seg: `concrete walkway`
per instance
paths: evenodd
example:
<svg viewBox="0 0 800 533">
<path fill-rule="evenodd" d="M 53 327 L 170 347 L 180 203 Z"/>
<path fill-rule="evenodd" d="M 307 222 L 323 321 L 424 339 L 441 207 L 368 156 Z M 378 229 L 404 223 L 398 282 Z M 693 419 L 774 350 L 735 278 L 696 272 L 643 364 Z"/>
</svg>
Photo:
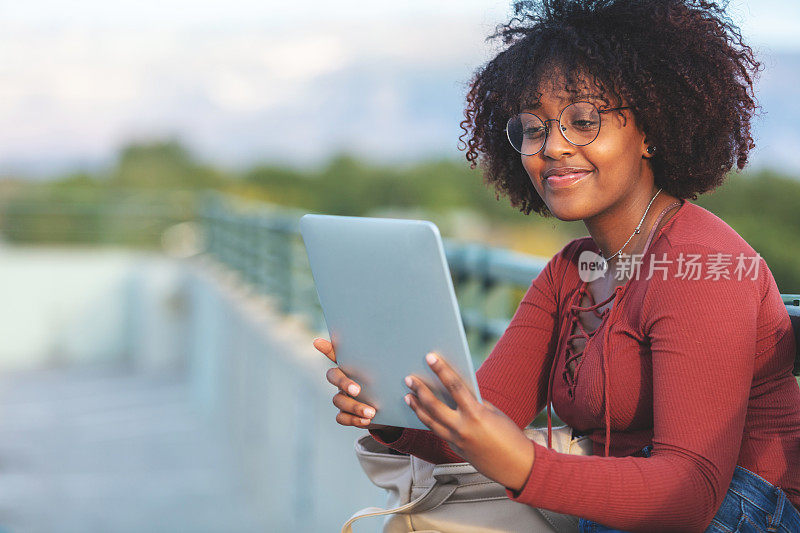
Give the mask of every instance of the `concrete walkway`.
<svg viewBox="0 0 800 533">
<path fill-rule="evenodd" d="M 231 446 L 225 441 L 224 433 L 208 426 L 190 402 L 188 387 L 182 377 L 139 375 L 120 367 L 74 368 L 6 373 L 0 379 L 0 531 L 33 533 L 70 532 L 270 532 L 267 517 L 259 515 L 259 503 L 250 498 Z"/>
</svg>

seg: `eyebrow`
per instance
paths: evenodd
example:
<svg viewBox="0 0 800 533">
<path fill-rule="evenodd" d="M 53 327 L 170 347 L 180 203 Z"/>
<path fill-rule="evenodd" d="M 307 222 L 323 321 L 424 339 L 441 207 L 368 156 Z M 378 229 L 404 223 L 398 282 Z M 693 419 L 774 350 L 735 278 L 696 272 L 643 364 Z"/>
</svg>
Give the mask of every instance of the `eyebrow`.
<svg viewBox="0 0 800 533">
<path fill-rule="evenodd" d="M 567 98 L 560 98 L 558 103 L 564 104 L 569 103 L 573 103 L 578 101 L 593 100 L 599 100 L 604 101 L 604 97 L 601 95 L 593 93 L 580 93 Z M 541 100 L 537 100 L 534 104 L 527 104 L 522 107 L 529 109 L 537 109 L 541 107 Z"/>
</svg>

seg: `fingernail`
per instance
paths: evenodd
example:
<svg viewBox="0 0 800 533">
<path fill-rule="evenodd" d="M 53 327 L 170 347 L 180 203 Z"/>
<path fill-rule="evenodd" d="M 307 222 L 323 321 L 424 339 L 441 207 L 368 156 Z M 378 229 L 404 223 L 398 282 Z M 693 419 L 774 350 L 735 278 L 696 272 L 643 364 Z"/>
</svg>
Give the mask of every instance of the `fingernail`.
<svg viewBox="0 0 800 533">
<path fill-rule="evenodd" d="M 366 408 L 364 411 L 365 416 L 370 417 L 370 418 L 374 417 L 376 413 L 374 409 L 372 408 Z"/>
<path fill-rule="evenodd" d="M 404 401 L 410 406 L 411 401 L 410 399 L 410 395 L 405 395 L 404 397 Z"/>
<path fill-rule="evenodd" d="M 350 394 L 354 396 L 358 394 L 360 389 L 359 388 L 356 384 L 350 384 L 347 389 L 349 393 Z"/>
<path fill-rule="evenodd" d="M 426 359 L 426 360 L 430 366 L 436 363 L 438 359 L 436 355 L 432 352 L 427 354 Z"/>
<path fill-rule="evenodd" d="M 408 376 L 404 379 L 405 383 L 408 387 L 412 387 L 413 383 L 412 377 Z"/>
<path fill-rule="evenodd" d="M 370 420 L 365 418 L 362 418 L 361 420 L 362 424 L 364 424 L 366 425 L 370 423 Z"/>
</svg>

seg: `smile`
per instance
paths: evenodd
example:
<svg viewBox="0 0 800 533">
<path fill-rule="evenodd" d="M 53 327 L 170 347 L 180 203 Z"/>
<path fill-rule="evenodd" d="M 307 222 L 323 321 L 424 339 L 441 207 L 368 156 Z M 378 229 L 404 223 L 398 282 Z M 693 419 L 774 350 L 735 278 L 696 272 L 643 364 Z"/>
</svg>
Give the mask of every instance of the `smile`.
<svg viewBox="0 0 800 533">
<path fill-rule="evenodd" d="M 553 189 L 558 189 L 570 186 L 582 180 L 593 172 L 591 171 L 584 171 L 580 172 L 573 172 L 561 175 L 553 175 L 548 177 L 544 180 L 546 185 L 547 186 Z"/>
</svg>

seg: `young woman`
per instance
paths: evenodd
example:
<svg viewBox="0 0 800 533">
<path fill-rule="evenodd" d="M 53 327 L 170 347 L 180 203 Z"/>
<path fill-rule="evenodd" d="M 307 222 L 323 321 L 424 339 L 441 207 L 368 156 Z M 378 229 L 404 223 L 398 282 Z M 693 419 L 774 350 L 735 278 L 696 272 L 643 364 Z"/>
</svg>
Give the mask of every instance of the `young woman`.
<svg viewBox="0 0 800 533">
<path fill-rule="evenodd" d="M 379 442 L 435 463 L 466 461 L 507 488 L 509 497 L 529 505 L 581 517 L 582 531 L 800 531 L 800 390 L 791 373 L 795 347 L 790 321 L 769 268 L 752 247 L 716 215 L 688 201 L 719 186 L 733 167 L 744 168 L 751 147 L 750 120 L 755 110 L 751 78 L 760 67 L 721 7 L 709 0 L 545 0 L 515 4 L 515 17 L 497 33 L 508 47 L 476 73 L 466 101 L 467 160 L 482 164 L 487 180 L 524 212 L 584 222 L 590 235 L 568 243 L 533 281 L 505 333 L 476 374 L 484 404 L 478 403 L 445 361 L 431 353 L 428 363 L 457 400 L 456 410 L 437 400 L 421 380 L 409 375 L 407 401 L 430 432 L 373 425 L 374 409 L 358 400 L 359 386 L 335 367 L 327 379 L 341 390 L 333 398 L 339 423 L 368 429 Z M 566 423 L 595 442 L 593 456 L 560 455 L 527 439 L 521 430 L 551 404 Z M 317 338 L 314 346 L 335 361 L 331 343 Z"/>
</svg>

